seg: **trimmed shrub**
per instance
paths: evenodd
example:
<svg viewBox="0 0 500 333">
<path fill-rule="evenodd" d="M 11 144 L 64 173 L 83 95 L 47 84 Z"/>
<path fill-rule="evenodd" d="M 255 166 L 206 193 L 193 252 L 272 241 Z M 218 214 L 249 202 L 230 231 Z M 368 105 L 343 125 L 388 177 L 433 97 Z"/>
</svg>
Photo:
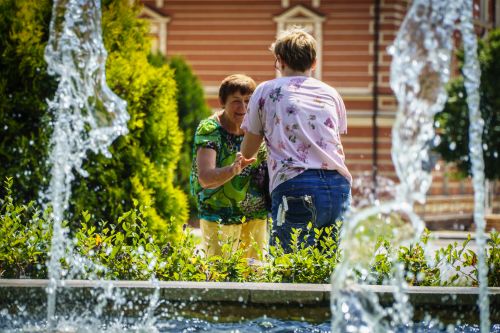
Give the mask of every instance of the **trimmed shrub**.
<svg viewBox="0 0 500 333">
<path fill-rule="evenodd" d="M 500 61 L 500 29 L 492 30 L 485 41 L 480 41 L 478 51 L 481 70 L 480 99 L 480 108 L 482 117 L 484 121 L 484 128 L 482 137 L 484 150 L 483 155 L 485 163 L 485 177 L 491 180 L 500 179 L 500 170 L 498 166 L 500 162 L 499 150 L 500 144 Z M 436 130 L 440 135 L 441 141 L 435 150 L 448 162 L 454 162 L 463 176 L 471 175 L 471 164 L 469 156 L 469 113 L 466 101 L 467 94 L 465 90 L 463 78 L 458 78 L 451 82 L 448 88 L 449 97 L 443 111 L 436 115 Z M 463 52 L 459 52 L 458 56 L 461 66 L 463 66 Z"/>
<path fill-rule="evenodd" d="M 178 165 L 176 171 L 176 176 L 174 184 L 178 185 L 185 193 L 190 193 L 190 184 L 189 180 L 192 161 L 193 144 L 194 134 L 200 121 L 210 116 L 212 112 L 205 100 L 203 88 L 201 82 L 194 74 L 190 66 L 182 56 L 173 56 L 168 60 L 168 64 L 174 71 L 174 78 L 176 82 L 178 90 L 176 97 L 179 120 L 179 125 L 184 134 L 184 141 L 181 150 Z M 161 66 L 165 64 L 167 60 L 163 55 L 160 54 L 150 55 L 150 62 L 157 66 Z M 196 198 L 189 196 L 190 215 L 196 214 Z"/>
<path fill-rule="evenodd" d="M 267 256 L 263 254 L 260 261 L 247 261 L 241 249 L 233 252 L 230 243 L 223 244 L 224 255 L 206 258 L 197 247 L 197 243 L 189 228 L 184 228 L 175 242 L 170 242 L 160 235 L 151 234 L 146 219 L 145 209 L 135 201 L 135 206 L 111 222 L 94 221 L 90 213 L 84 211 L 79 217 L 82 221 L 79 228 L 74 233 L 74 247 L 69 260 L 80 254 L 90 264 L 85 266 L 100 268 L 97 272 L 89 269 L 71 272 L 71 278 L 84 279 L 96 275 L 109 279 L 134 280 L 148 280 L 153 276 L 164 281 L 262 282 L 321 283 L 330 283 L 331 274 L 344 257 L 343 251 L 338 248 L 331 229 L 317 230 L 310 226 L 308 232 L 313 232 L 320 247 L 308 247 L 299 241 L 299 230 L 294 231 L 291 253 L 285 253 L 281 246 L 271 247 Z M 435 251 L 433 260 L 425 250 L 430 234 L 426 230 L 419 242 L 406 246 L 394 246 L 390 240 L 381 238 L 369 245 L 366 273 L 357 272 L 358 278 L 370 276 L 370 281 L 380 284 L 390 280 L 394 265 L 401 262 L 405 268 L 405 277 L 408 284 L 418 286 L 478 286 L 477 254 L 468 247 L 470 237 L 461 244 L 455 243 Z M 8 179 L 0 197 L 0 278 L 47 278 L 47 272 L 45 264 L 50 243 L 51 231 L 47 228 L 48 212 L 41 213 L 34 201 L 26 205 L 12 203 L 12 180 Z M 485 253 L 488 267 L 488 287 L 500 287 L 499 273 L 500 263 L 500 238 L 498 232 L 491 232 Z M 72 271 L 71 263 L 63 261 L 63 268 Z"/>
<path fill-rule="evenodd" d="M 194 75 L 190 66 L 181 56 L 174 56 L 169 59 L 168 64 L 174 71 L 174 76 L 178 87 L 177 100 L 177 105 L 179 117 L 179 125 L 184 134 L 184 142 L 182 147 L 176 174 L 176 182 L 186 193 L 190 193 L 190 184 L 189 180 L 192 161 L 193 140 L 196 129 L 200 121 L 210 116 L 212 112 L 205 100 L 203 88 L 201 83 L 198 78 Z M 190 196 L 190 208 L 191 212 L 196 211 L 196 201 L 194 197 Z"/>
<path fill-rule="evenodd" d="M 102 20 L 104 42 L 108 52 L 107 69 L 107 81 L 111 89 L 127 102 L 131 119 L 128 124 L 129 134 L 116 140 L 109 150 L 114 156 L 110 159 L 89 152 L 83 167 L 90 175 L 86 178 L 78 176 L 74 183 L 68 218 L 73 226 L 78 224 L 76 217 L 84 210 L 92 212 L 95 220 L 116 221 L 119 216 L 133 207 L 134 199 L 144 208 L 144 218 L 151 233 L 166 235 L 173 239 L 188 216 L 187 197 L 173 182 L 183 138 L 178 122 L 176 103 L 176 87 L 172 71 L 167 65 L 156 67 L 149 63 L 147 57 L 150 51 L 148 36 L 149 28 L 147 22 L 137 17 L 140 9 L 138 5 L 131 6 L 128 0 L 105 0 L 102 5 L 103 9 Z M 35 199 L 47 183 L 48 170 L 44 161 L 47 156 L 47 147 L 50 131 L 46 100 L 52 97 L 56 89 L 55 78 L 47 76 L 43 53 L 48 37 L 51 7 L 50 1 L 6 0 L 0 3 L 0 46 L 3 51 L 0 69 L 0 121 L 5 124 L 0 146 L 1 154 L 6 166 L 0 170 L 0 177 L 16 176 L 15 193 L 26 202 Z"/>
<path fill-rule="evenodd" d="M 14 192 L 17 198 L 26 202 L 37 198 L 40 192 L 48 182 L 48 169 L 45 161 L 47 157 L 47 149 L 51 131 L 48 125 L 50 120 L 46 99 L 52 97 L 57 87 L 56 79 L 49 76 L 46 71 L 47 66 L 43 58 L 45 46 L 48 39 L 48 33 L 51 10 L 51 5 L 49 0 L 32 1 L 26 0 L 1 0 L 0 5 L 0 138 L 0 179 L 15 177 Z"/>
</svg>

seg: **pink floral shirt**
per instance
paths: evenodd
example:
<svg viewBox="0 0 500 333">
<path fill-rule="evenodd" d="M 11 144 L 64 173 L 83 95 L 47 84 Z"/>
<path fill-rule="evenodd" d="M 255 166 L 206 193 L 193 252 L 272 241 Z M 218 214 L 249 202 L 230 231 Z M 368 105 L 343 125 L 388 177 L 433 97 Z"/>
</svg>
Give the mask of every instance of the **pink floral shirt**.
<svg viewBox="0 0 500 333">
<path fill-rule="evenodd" d="M 334 88 L 312 77 L 296 76 L 279 78 L 264 82 L 257 87 L 250 100 L 247 113 L 242 124 L 241 128 L 254 134 L 263 135 L 268 149 L 268 164 L 270 180 L 270 191 L 274 190 L 278 185 L 298 175 L 307 169 L 319 169 L 336 170 L 352 184 L 352 177 L 345 163 L 345 157 L 339 134 L 347 132 L 346 112 L 343 100 Z"/>
</svg>

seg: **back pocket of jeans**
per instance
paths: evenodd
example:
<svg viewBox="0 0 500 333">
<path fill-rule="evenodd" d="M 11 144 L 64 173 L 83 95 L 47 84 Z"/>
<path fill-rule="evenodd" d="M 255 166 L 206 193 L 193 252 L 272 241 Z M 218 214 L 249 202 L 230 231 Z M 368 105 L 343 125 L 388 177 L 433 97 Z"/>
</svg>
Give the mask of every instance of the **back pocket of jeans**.
<svg viewBox="0 0 500 333">
<path fill-rule="evenodd" d="M 314 225 L 316 217 L 316 212 L 313 200 L 313 197 L 309 195 L 297 197 L 290 196 L 286 197 L 286 205 L 288 206 L 285 215 L 285 223 L 289 224 L 306 226 L 310 221 Z"/>
</svg>

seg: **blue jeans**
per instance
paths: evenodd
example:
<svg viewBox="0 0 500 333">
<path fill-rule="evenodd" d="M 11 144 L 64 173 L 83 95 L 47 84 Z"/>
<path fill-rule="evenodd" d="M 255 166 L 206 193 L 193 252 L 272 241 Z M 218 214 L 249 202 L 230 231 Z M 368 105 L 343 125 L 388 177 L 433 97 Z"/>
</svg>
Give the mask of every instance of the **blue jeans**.
<svg viewBox="0 0 500 333">
<path fill-rule="evenodd" d="M 334 226 L 337 221 L 342 220 L 350 204 L 351 194 L 351 189 L 349 181 L 336 171 L 332 170 L 309 169 L 297 176 L 277 186 L 271 194 L 272 200 L 272 214 L 273 222 L 270 245 L 275 246 L 277 237 L 285 251 L 290 253 L 290 246 L 292 229 L 300 229 L 299 242 L 304 242 L 308 245 L 314 245 L 314 231 L 308 232 L 307 225 L 311 222 L 313 227 L 318 229 L 330 226 Z M 336 229 L 333 236 L 337 235 Z"/>
</svg>

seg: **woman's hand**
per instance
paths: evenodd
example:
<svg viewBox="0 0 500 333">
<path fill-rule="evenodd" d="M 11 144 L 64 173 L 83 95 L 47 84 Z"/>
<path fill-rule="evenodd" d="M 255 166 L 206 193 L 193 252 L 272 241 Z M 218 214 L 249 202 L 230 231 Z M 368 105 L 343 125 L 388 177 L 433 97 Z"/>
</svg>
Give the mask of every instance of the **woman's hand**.
<svg viewBox="0 0 500 333">
<path fill-rule="evenodd" d="M 197 154 L 198 180 L 201 186 L 206 189 L 213 189 L 223 185 L 225 183 L 241 173 L 243 169 L 256 160 L 256 158 L 245 159 L 239 151 L 236 155 L 235 161 L 231 164 L 224 167 L 218 168 L 216 166 L 216 150 L 205 148 L 199 148 Z"/>
<path fill-rule="evenodd" d="M 235 161 L 233 162 L 232 167 L 233 175 L 238 175 L 242 172 L 244 168 L 256 161 L 256 158 L 254 157 L 247 159 L 243 156 L 241 152 L 238 152 L 236 155 Z"/>
</svg>

